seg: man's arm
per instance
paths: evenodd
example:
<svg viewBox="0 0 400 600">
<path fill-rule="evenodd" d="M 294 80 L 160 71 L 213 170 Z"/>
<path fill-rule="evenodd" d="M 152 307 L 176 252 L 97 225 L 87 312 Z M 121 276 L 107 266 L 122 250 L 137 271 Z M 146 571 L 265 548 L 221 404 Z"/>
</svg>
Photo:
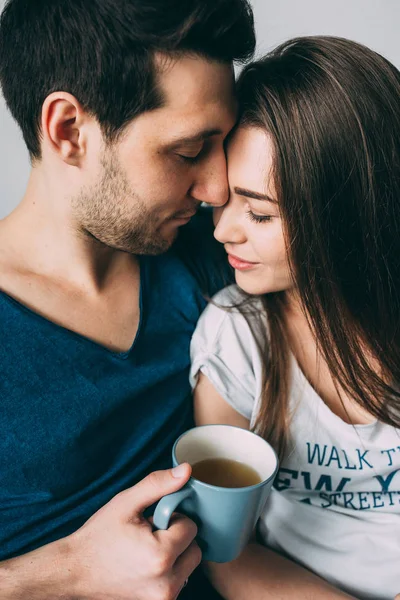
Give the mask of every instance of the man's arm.
<svg viewBox="0 0 400 600">
<path fill-rule="evenodd" d="M 189 465 L 181 465 L 176 469 L 153 473 L 135 486 L 119 494 L 100 510 L 80 529 L 72 535 L 20 557 L 0 562 L 0 600 L 117 600 L 174 600 L 184 585 L 185 581 L 201 561 L 201 553 L 194 539 L 197 532 L 196 525 L 186 517 L 177 515 L 167 531 L 154 531 L 151 525 L 143 516 L 143 511 L 165 495 L 179 490 L 189 479 L 191 471 Z"/>
<path fill-rule="evenodd" d="M 0 600 L 20 600 L 29 598 L 29 600 L 43 600 L 50 598 L 57 600 L 75 600 L 78 586 L 78 577 L 73 564 L 69 542 L 69 538 L 48 545 L 22 556 L 0 563 Z"/>
</svg>

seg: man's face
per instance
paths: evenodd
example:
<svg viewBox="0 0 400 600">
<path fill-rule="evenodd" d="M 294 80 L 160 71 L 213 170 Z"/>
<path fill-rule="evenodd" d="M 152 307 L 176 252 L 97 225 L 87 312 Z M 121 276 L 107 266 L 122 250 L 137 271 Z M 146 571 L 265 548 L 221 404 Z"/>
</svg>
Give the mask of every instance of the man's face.
<svg viewBox="0 0 400 600">
<path fill-rule="evenodd" d="M 111 145 L 105 145 L 96 165 L 96 175 L 73 201 L 74 214 L 81 229 L 110 247 L 135 254 L 156 254 L 166 251 L 174 241 L 179 227 L 187 223 L 202 201 L 219 207 L 228 200 L 228 187 L 224 140 L 234 124 L 236 115 L 233 72 L 230 66 L 200 58 L 186 56 L 172 61 L 160 71 L 159 82 L 166 99 L 165 105 L 161 108 L 141 114 L 129 125 L 120 141 Z"/>
</svg>

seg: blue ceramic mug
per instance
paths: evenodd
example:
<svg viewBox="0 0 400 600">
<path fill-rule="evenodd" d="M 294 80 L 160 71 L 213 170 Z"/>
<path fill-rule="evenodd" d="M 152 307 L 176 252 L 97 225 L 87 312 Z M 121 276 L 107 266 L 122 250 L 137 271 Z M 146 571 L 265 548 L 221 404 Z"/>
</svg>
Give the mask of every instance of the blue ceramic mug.
<svg viewBox="0 0 400 600">
<path fill-rule="evenodd" d="M 203 560 L 218 562 L 229 562 L 238 557 L 249 541 L 266 501 L 278 468 L 278 459 L 272 447 L 263 439 L 257 435 L 244 429 L 227 425 L 207 425 L 189 430 L 179 437 L 172 450 L 173 466 L 186 462 L 192 465 L 204 460 L 214 458 L 234 460 L 246 464 L 257 472 L 261 482 L 247 487 L 233 488 L 221 487 L 205 483 L 192 477 L 182 490 L 166 496 L 159 501 L 154 514 L 154 525 L 159 529 L 167 529 L 172 515 L 179 507 L 179 511 L 194 520 L 199 527 L 197 540 L 203 553 Z"/>
</svg>

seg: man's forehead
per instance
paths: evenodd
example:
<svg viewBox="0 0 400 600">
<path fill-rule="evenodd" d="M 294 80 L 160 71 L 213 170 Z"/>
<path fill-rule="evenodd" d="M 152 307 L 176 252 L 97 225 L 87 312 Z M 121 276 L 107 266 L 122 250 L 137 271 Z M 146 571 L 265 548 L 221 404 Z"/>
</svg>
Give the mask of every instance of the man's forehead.
<svg viewBox="0 0 400 600">
<path fill-rule="evenodd" d="M 217 115 L 213 116 L 203 113 L 200 120 L 194 114 L 192 119 L 186 115 L 184 119 L 182 115 L 177 114 L 177 118 L 169 121 L 159 132 L 165 143 L 172 147 L 199 143 L 215 136 L 221 136 L 225 139 L 235 125 L 236 121 L 236 112 L 227 112 L 218 120 Z"/>
<path fill-rule="evenodd" d="M 207 128 L 209 129 L 204 129 L 197 132 L 195 131 L 191 134 L 187 132 L 187 133 L 181 136 L 177 136 L 172 139 L 171 143 L 175 144 L 194 143 L 201 142 L 205 140 L 210 137 L 218 135 L 223 135 L 224 131 L 220 128 Z"/>
<path fill-rule="evenodd" d="M 225 138 L 236 123 L 237 109 L 234 75 L 231 65 L 216 62 L 194 56 L 182 56 L 184 57 L 163 59 L 158 69 L 157 83 L 163 99 L 162 105 L 158 108 L 142 113 L 134 119 L 129 129 L 163 145 L 172 146 L 187 143 L 195 143 L 213 136 L 221 135 Z"/>
<path fill-rule="evenodd" d="M 235 102 L 235 85 L 233 68 L 231 64 L 222 63 L 194 55 L 184 55 L 162 63 L 158 70 L 157 81 L 165 101 L 164 107 L 172 111 L 193 111 L 210 107 L 216 109 L 231 111 Z"/>
<path fill-rule="evenodd" d="M 195 110 L 191 107 L 171 107 L 167 105 L 155 110 L 145 112 L 134 119 L 130 127 L 130 131 L 145 137 L 149 140 L 156 141 L 164 146 L 175 147 L 186 144 L 195 144 L 215 136 L 226 137 L 235 125 L 237 116 L 236 103 L 234 102 L 230 105 L 207 105 L 201 110 Z"/>
</svg>

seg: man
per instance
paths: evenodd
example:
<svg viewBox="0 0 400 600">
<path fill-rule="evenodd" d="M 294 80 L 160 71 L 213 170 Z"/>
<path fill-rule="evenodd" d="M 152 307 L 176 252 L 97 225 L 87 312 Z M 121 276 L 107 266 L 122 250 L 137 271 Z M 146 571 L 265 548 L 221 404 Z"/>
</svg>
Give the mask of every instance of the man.
<svg viewBox="0 0 400 600">
<path fill-rule="evenodd" d="M 169 465 L 172 442 L 192 424 L 188 377 L 190 336 L 205 302 L 196 279 L 172 246 L 180 227 L 188 223 L 202 202 L 220 207 L 228 198 L 224 141 L 235 121 L 233 60 L 246 60 L 255 49 L 252 13 L 246 0 L 8 0 L 0 25 L 0 76 L 5 100 L 22 130 L 32 161 L 32 172 L 25 197 L 18 208 L 0 223 L 0 420 L 2 434 L 0 440 L 0 599 L 152 600 L 176 598 L 202 557 L 195 541 L 196 527 L 188 518 L 177 516 L 168 531 L 154 532 L 144 514 L 162 496 L 180 489 L 191 475 L 188 465 L 173 470 L 153 472 Z M 185 237 L 194 248 L 195 240 L 188 232 Z"/>
</svg>

